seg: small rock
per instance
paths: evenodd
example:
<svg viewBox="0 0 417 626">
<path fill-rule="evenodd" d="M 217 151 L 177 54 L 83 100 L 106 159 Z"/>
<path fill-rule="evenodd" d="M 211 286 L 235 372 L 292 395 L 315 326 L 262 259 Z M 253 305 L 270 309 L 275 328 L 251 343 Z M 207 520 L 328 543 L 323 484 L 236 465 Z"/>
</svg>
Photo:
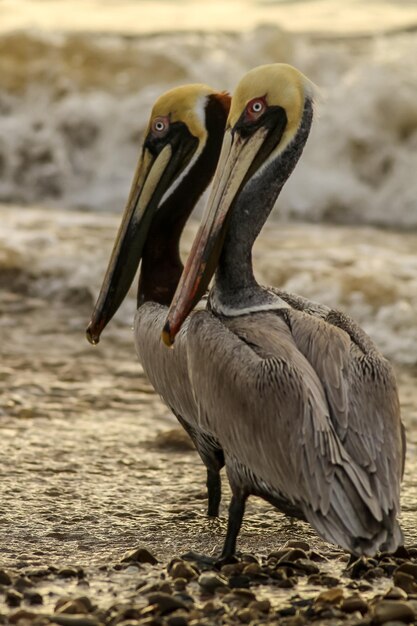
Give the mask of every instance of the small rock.
<svg viewBox="0 0 417 626">
<path fill-rule="evenodd" d="M 222 587 L 227 587 L 227 581 L 220 576 L 212 572 L 203 572 L 198 579 L 198 583 L 203 590 L 213 593 L 218 589 Z"/>
<path fill-rule="evenodd" d="M 121 560 L 121 563 L 130 562 L 140 563 L 145 564 L 145 563 L 149 564 L 154 565 L 158 563 L 158 561 L 147 549 L 143 547 L 139 547 L 124 554 Z"/>
<path fill-rule="evenodd" d="M 306 552 L 310 549 L 310 548 L 309 544 L 305 541 L 299 540 L 289 540 L 284 544 L 284 548 L 293 548 L 300 549 Z"/>
<path fill-rule="evenodd" d="M 159 612 L 163 615 L 169 614 L 178 609 L 182 609 L 188 611 L 187 605 L 181 600 L 174 596 L 161 592 L 155 592 L 147 595 L 149 605 L 157 605 Z"/>
<path fill-rule="evenodd" d="M 184 578 L 175 578 L 173 582 L 174 589 L 178 591 L 184 591 L 186 588 L 188 581 Z"/>
<path fill-rule="evenodd" d="M 257 563 L 250 563 L 244 567 L 242 574 L 250 576 L 255 576 L 261 572 L 261 568 L 259 564 Z"/>
<path fill-rule="evenodd" d="M 240 588 L 238 589 L 243 588 L 247 589 L 250 585 L 251 579 L 249 576 L 243 575 L 236 575 L 238 576 L 233 576 L 229 578 L 229 587 L 233 589 Z"/>
<path fill-rule="evenodd" d="M 29 603 L 27 604 L 34 605 L 39 605 L 43 604 L 43 599 L 41 594 L 37 592 L 33 591 L 26 591 L 24 594 L 24 600 Z"/>
<path fill-rule="evenodd" d="M 23 595 L 19 592 L 13 589 L 11 589 L 6 592 L 5 596 L 5 600 L 8 605 L 12 607 L 16 607 L 20 605 L 23 600 Z"/>
<path fill-rule="evenodd" d="M 15 611 L 8 616 L 8 619 L 11 624 L 17 623 L 21 620 L 23 620 L 33 622 L 38 616 L 38 614 L 32 612 L 25 609 L 20 609 L 16 611 Z"/>
<path fill-rule="evenodd" d="M 204 615 L 223 614 L 224 612 L 224 608 L 221 604 L 213 602 L 214 601 L 208 601 L 203 605 L 201 609 Z"/>
<path fill-rule="evenodd" d="M 223 596 L 222 601 L 226 604 L 242 606 L 246 606 L 256 600 L 256 595 L 251 591 L 247 589 L 238 588 L 240 589 L 235 589 Z"/>
<path fill-rule="evenodd" d="M 237 611 L 236 616 L 239 620 L 241 623 L 248 624 L 253 621 L 257 618 L 257 613 L 249 608 L 244 608 Z"/>
<path fill-rule="evenodd" d="M 313 550 L 312 549 L 309 553 L 309 559 L 315 562 L 324 562 L 328 560 L 326 557 L 317 552 Z"/>
<path fill-rule="evenodd" d="M 33 586 L 33 582 L 27 577 L 25 576 L 20 576 L 15 582 L 13 587 L 17 590 L 22 592 Z"/>
<path fill-rule="evenodd" d="M 384 577 L 385 575 L 384 569 L 380 567 L 374 567 L 364 574 L 364 579 L 369 580 L 375 580 L 373 579 Z"/>
<path fill-rule="evenodd" d="M 358 611 L 364 615 L 368 610 L 368 604 L 360 595 L 356 594 L 348 597 L 342 600 L 342 602 L 340 606 L 341 610 L 345 613 L 352 613 Z"/>
<path fill-rule="evenodd" d="M 315 601 L 318 605 L 319 603 L 324 604 L 331 604 L 333 605 L 338 604 L 342 601 L 344 597 L 344 593 L 343 589 L 339 588 L 333 588 L 323 592 L 319 594 Z"/>
<path fill-rule="evenodd" d="M 266 599 L 262 600 L 257 600 L 253 601 L 249 604 L 249 608 L 259 612 L 262 613 L 267 614 L 270 612 L 271 608 L 271 604 L 270 600 Z"/>
<path fill-rule="evenodd" d="M 2 569 L 0 569 L 0 584 L 6 586 L 8 586 L 12 584 L 12 580 L 10 576 L 6 570 Z"/>
<path fill-rule="evenodd" d="M 259 562 L 255 555 L 248 553 L 243 553 L 241 556 L 241 561 L 245 563 L 258 563 L 259 565 Z"/>
<path fill-rule="evenodd" d="M 401 572 L 403 572 L 411 576 L 416 580 L 417 580 L 417 562 L 416 564 L 408 561 L 402 564 L 396 569 L 396 573 Z"/>
<path fill-rule="evenodd" d="M 188 621 L 187 617 L 184 616 L 179 614 L 177 615 L 174 614 L 169 616 L 166 620 L 168 626 L 188 626 Z"/>
<path fill-rule="evenodd" d="M 297 560 L 298 559 L 307 559 L 307 555 L 305 551 L 299 548 L 293 548 L 289 550 L 279 559 L 279 562 L 285 561 L 289 562 L 293 562 Z"/>
<path fill-rule="evenodd" d="M 87 597 L 82 597 L 73 599 L 69 600 L 62 598 L 58 601 L 55 607 L 55 612 L 59 613 L 70 614 L 82 614 L 89 613 L 93 610 L 93 606 L 90 599 Z"/>
<path fill-rule="evenodd" d="M 183 561 L 177 561 L 168 569 L 169 573 L 172 578 L 180 578 L 185 579 L 189 581 L 198 577 L 198 572 L 189 564 Z"/>
<path fill-rule="evenodd" d="M 374 566 L 369 562 L 371 561 L 362 556 L 354 561 L 353 563 L 350 563 L 346 569 L 346 573 L 349 574 L 352 579 L 362 578 L 366 572 L 368 572 Z"/>
<path fill-rule="evenodd" d="M 294 564 L 294 565 L 296 569 L 300 569 L 309 575 L 312 574 L 316 574 L 320 571 L 317 565 L 312 561 L 308 559 L 304 559 L 299 558 Z"/>
<path fill-rule="evenodd" d="M 238 563 L 230 564 L 223 565 L 221 568 L 221 573 L 227 577 L 231 576 L 235 576 L 241 574 L 246 565 L 245 563 L 241 562 Z"/>
<path fill-rule="evenodd" d="M 25 573 L 27 577 L 32 578 L 42 578 L 47 577 L 51 573 L 51 569 L 48 566 L 44 565 L 43 566 L 39 566 L 33 567 L 26 569 Z"/>
<path fill-rule="evenodd" d="M 389 589 L 386 593 L 384 597 L 385 599 L 396 600 L 402 600 L 407 599 L 408 595 L 407 594 L 402 588 L 394 586 Z"/>
<path fill-rule="evenodd" d="M 71 567 L 61 568 L 57 573 L 57 576 L 61 578 L 69 578 L 78 577 L 79 573 L 80 572 L 76 569 Z"/>
<path fill-rule="evenodd" d="M 408 594 L 412 594 L 417 593 L 417 584 L 413 577 L 409 574 L 405 572 L 401 571 L 394 572 L 393 581 L 395 586 L 400 588 L 404 590 Z"/>
<path fill-rule="evenodd" d="M 415 614 L 412 606 L 408 603 L 400 601 L 383 600 L 374 607 L 373 616 L 373 621 L 377 624 L 384 624 L 390 621 L 400 621 L 409 623 L 415 620 Z"/>
<path fill-rule="evenodd" d="M 277 615 L 278 615 L 282 617 L 288 617 L 293 616 L 295 615 L 297 611 L 295 607 L 290 605 L 286 606 L 284 606 L 277 610 Z"/>
</svg>

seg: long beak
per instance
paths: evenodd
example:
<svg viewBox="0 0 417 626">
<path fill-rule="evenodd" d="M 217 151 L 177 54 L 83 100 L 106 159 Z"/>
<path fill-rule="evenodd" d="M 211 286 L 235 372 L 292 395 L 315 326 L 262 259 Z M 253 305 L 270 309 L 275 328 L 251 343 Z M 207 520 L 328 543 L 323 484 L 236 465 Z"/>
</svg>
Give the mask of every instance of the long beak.
<svg viewBox="0 0 417 626">
<path fill-rule="evenodd" d="M 172 158 L 172 147 L 168 143 L 155 158 L 145 147 L 143 151 L 137 167 L 122 220 L 96 305 L 86 332 L 87 338 L 90 343 L 95 344 L 99 342 L 100 334 L 117 310 L 125 297 L 132 283 L 139 265 L 144 243 L 147 236 L 153 215 L 167 186 L 161 182 Z"/>
<path fill-rule="evenodd" d="M 169 310 L 165 325 L 162 334 L 162 339 L 167 346 L 171 346 L 186 317 L 204 294 L 214 273 L 218 263 L 227 230 L 228 218 L 235 200 L 251 173 L 253 164 L 259 151 L 263 144 L 268 133 L 267 129 L 261 128 L 249 138 L 243 138 L 230 130 L 226 131 L 213 185 L 200 227 L 197 234 Z"/>
</svg>

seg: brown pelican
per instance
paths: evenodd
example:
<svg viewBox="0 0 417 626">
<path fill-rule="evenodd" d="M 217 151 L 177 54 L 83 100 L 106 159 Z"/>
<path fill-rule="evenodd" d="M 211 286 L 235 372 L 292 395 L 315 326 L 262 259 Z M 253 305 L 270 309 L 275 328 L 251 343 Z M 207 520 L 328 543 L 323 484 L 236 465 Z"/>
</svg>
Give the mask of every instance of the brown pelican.
<svg viewBox="0 0 417 626">
<path fill-rule="evenodd" d="M 102 331 L 120 306 L 132 283 L 140 261 L 141 265 L 138 294 L 138 307 L 134 327 L 136 349 L 143 368 L 155 389 L 163 398 L 191 437 L 207 469 L 208 511 L 209 516 L 217 516 L 221 495 L 220 471 L 224 463 L 222 451 L 213 438 L 201 432 L 196 424 L 197 410 L 190 388 L 186 359 L 186 331 L 179 336 L 178 349 L 169 353 L 161 343 L 160 334 L 168 309 L 183 268 L 179 252 L 179 240 L 186 221 L 200 196 L 212 179 L 218 159 L 231 98 L 226 93 L 218 93 L 206 85 L 196 84 L 176 88 L 162 95 L 154 105 L 124 214 L 100 293 L 87 332 L 87 339 L 94 344 L 98 343 Z"/>
<path fill-rule="evenodd" d="M 251 248 L 282 187 L 298 161 L 308 137 L 313 116 L 313 86 L 299 71 L 285 64 L 273 64 L 254 69 L 243 78 L 233 96 L 220 159 L 205 213 L 172 303 L 163 334 L 164 342 L 171 345 L 185 318 L 205 288 L 218 262 L 214 285 L 209 296 L 209 310 L 196 312 L 189 320 L 187 331 L 188 365 L 202 429 L 211 433 L 222 446 L 232 494 L 227 535 L 222 554 L 223 560 L 233 555 L 248 495 L 259 495 L 285 512 L 306 519 L 322 537 L 357 555 L 374 554 L 378 549 L 395 550 L 403 538 L 398 522 L 400 482 L 404 464 L 405 446 L 396 383 L 392 368 L 353 320 L 339 312 L 260 286 L 253 277 Z"/>
</svg>

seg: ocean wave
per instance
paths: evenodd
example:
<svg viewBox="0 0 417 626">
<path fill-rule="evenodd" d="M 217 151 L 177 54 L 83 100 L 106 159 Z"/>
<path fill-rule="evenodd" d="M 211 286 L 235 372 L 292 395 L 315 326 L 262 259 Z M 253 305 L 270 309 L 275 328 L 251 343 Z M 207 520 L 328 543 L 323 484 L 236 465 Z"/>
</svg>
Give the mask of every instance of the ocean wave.
<svg viewBox="0 0 417 626">
<path fill-rule="evenodd" d="M 406 228 L 417 227 L 417 114 L 415 61 L 417 42 L 413 34 L 402 33 L 385 37 L 324 40 L 304 35 L 290 35 L 277 27 L 264 25 L 246 33 L 176 33 L 136 37 L 72 34 L 49 35 L 32 32 L 15 32 L 0 36 L 0 200 L 6 202 L 41 203 L 75 208 L 113 210 L 121 209 L 126 198 L 151 104 L 161 92 L 175 85 L 187 82 L 205 82 L 219 89 L 232 90 L 240 78 L 249 68 L 264 63 L 280 61 L 292 63 L 302 70 L 320 87 L 321 96 L 312 133 L 301 161 L 279 199 L 275 217 L 354 224 L 361 223 Z"/>
</svg>

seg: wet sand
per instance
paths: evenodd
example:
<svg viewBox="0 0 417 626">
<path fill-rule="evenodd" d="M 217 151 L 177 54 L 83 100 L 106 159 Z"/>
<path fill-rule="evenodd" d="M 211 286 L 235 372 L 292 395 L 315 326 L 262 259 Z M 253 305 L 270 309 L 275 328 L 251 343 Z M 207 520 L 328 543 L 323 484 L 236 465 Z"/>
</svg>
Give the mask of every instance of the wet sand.
<svg viewBox="0 0 417 626">
<path fill-rule="evenodd" d="M 15 584 L 26 573 L 31 584 L 14 603 L 0 573 L 0 614 L 36 622 L 37 617 L 15 614 L 21 610 L 49 615 L 60 598 L 88 595 L 101 610 L 125 602 L 147 608 L 150 580 L 158 590 L 166 577 L 174 583 L 166 567 L 171 558 L 192 550 L 209 555 L 218 554 L 224 536 L 228 493 L 225 485 L 221 519 L 207 520 L 203 467 L 166 407 L 153 392 L 136 360 L 130 326 L 134 308 L 133 297 L 104 335 L 98 347 L 88 346 L 83 334 L 101 280 L 119 217 L 1 206 L 4 229 L 0 240 L 1 331 L 0 396 L 0 542 L 1 548 L 0 569 L 5 567 Z M 343 553 L 321 542 L 307 524 L 289 520 L 258 499 L 251 499 L 238 547 L 262 559 L 291 539 L 309 543 L 305 551 L 311 561 L 310 549 L 330 559 L 316 566 L 337 579 L 335 585 L 350 594 L 351 577 L 345 575 L 346 560 Z M 415 454 L 417 439 L 416 366 L 397 365 L 403 414 L 408 431 L 409 449 L 403 489 L 403 525 L 407 546 L 417 544 L 416 526 L 417 490 Z M 269 580 L 250 579 L 257 597 L 271 599 L 274 612 L 298 596 L 314 598 L 327 587 L 317 580 L 310 583 L 298 572 L 294 586 L 282 589 Z M 287 252 L 310 239 L 310 226 L 279 226 L 280 237 L 286 232 Z M 145 546 L 160 562 L 156 565 L 120 564 L 124 553 L 139 546 Z M 362 592 L 367 599 L 387 591 L 393 584 L 382 572 Z M 194 580 L 187 589 L 201 608 L 212 595 Z M 113 618 L 96 612 L 89 623 L 72 624 L 53 619 L 64 626 L 94 626 L 97 622 L 116 623 Z M 272 254 L 271 239 L 278 226 L 272 226 L 264 235 L 259 249 Z M 140 613 L 140 623 L 160 623 L 160 612 Z M 34 609 L 27 591 L 40 594 L 42 603 Z M 316 252 L 303 251 L 305 263 L 311 263 Z M 323 230 L 323 240 L 334 235 L 335 229 Z M 267 611 L 259 621 L 271 620 L 275 614 Z M 187 250 L 194 229 L 193 225 L 185 238 Z M 209 623 L 224 623 L 207 617 Z"/>
</svg>

